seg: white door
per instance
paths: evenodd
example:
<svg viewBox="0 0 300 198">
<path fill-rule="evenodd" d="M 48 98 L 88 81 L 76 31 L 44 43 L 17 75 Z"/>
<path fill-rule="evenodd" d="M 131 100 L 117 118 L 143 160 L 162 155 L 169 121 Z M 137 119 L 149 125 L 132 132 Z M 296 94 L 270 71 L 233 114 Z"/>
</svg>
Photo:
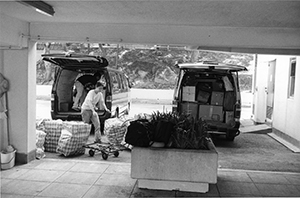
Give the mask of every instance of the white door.
<svg viewBox="0 0 300 198">
<path fill-rule="evenodd" d="M 275 76 L 276 60 L 272 60 L 274 61 L 270 61 L 268 65 L 268 81 L 266 90 L 267 98 L 266 116 L 267 121 L 270 122 L 272 121 L 273 112 L 274 96 L 275 80 Z"/>
</svg>

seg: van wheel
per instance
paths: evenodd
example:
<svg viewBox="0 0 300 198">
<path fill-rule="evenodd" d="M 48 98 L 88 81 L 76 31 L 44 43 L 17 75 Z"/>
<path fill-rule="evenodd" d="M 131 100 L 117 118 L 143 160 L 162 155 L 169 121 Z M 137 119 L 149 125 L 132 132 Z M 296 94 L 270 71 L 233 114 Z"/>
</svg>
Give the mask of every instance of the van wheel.
<svg viewBox="0 0 300 198">
<path fill-rule="evenodd" d="M 226 136 L 226 140 L 229 141 L 234 141 L 235 137 L 241 133 L 237 130 L 227 130 Z"/>
<path fill-rule="evenodd" d="M 229 141 L 234 141 L 235 137 L 236 136 L 230 136 L 226 135 L 226 140 Z"/>
<path fill-rule="evenodd" d="M 119 109 L 117 107 L 116 112 L 114 117 L 119 118 Z"/>
<path fill-rule="evenodd" d="M 125 115 L 128 115 L 130 110 L 130 103 L 128 103 L 128 107 L 127 108 L 124 112 Z"/>
</svg>

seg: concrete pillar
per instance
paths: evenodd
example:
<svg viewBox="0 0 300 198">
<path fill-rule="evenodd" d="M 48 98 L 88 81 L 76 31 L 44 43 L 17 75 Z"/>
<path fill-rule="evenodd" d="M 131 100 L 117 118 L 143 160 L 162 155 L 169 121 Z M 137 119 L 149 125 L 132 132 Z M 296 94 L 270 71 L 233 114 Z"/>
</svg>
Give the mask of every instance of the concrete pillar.
<svg viewBox="0 0 300 198">
<path fill-rule="evenodd" d="M 9 143 L 17 150 L 16 161 L 18 163 L 27 163 L 35 158 L 35 137 L 36 101 L 36 43 L 30 41 L 27 48 L 16 50 L 3 50 L 3 65 L 5 77 L 9 80 L 10 86 L 8 93 L 8 117 L 9 121 L 8 123 Z"/>
</svg>

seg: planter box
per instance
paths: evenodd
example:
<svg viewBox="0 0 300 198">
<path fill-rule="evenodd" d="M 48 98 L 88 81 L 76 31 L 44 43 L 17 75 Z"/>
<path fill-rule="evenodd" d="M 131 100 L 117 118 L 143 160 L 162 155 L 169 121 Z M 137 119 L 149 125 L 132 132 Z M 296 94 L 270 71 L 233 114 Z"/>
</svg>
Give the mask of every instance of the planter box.
<svg viewBox="0 0 300 198">
<path fill-rule="evenodd" d="M 137 179 L 138 179 L 138 187 L 142 188 L 164 190 L 174 190 L 194 192 L 200 192 L 204 193 L 209 191 L 209 183 L 216 184 L 217 182 L 218 154 L 213 143 L 211 141 L 209 150 L 174 149 L 164 148 L 151 148 L 133 147 L 131 155 L 131 177 Z"/>
</svg>

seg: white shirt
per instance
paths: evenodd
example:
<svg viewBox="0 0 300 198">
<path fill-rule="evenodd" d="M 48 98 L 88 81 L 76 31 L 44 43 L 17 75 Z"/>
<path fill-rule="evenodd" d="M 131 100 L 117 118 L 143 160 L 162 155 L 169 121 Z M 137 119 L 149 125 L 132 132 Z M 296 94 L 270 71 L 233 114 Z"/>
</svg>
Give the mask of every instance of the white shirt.
<svg viewBox="0 0 300 198">
<path fill-rule="evenodd" d="M 82 103 L 81 109 L 92 110 L 94 110 L 98 102 L 103 101 L 104 101 L 103 94 L 100 92 L 99 92 L 96 94 L 95 90 L 90 90 L 87 95 L 85 99 L 83 105 Z"/>
</svg>

